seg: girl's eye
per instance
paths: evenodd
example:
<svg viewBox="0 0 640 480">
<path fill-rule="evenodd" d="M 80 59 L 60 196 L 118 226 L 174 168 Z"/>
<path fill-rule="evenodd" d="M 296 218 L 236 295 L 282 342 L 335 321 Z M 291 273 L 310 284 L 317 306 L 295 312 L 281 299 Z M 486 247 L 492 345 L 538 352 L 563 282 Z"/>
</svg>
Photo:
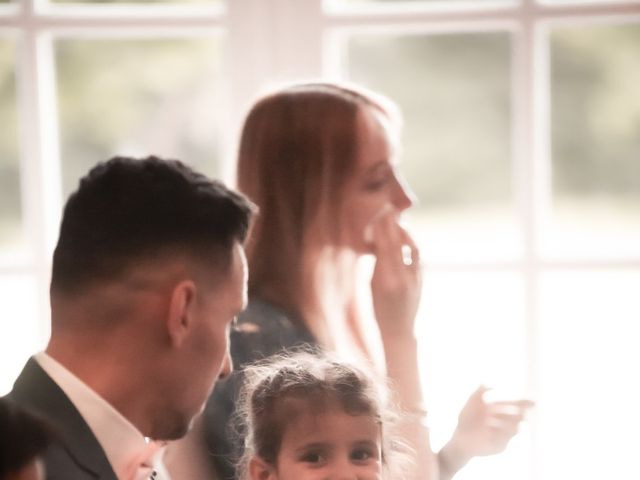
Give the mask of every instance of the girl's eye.
<svg viewBox="0 0 640 480">
<path fill-rule="evenodd" d="M 351 460 L 358 462 L 364 462 L 372 458 L 375 458 L 376 456 L 375 452 L 371 449 L 367 448 L 359 448 L 352 451 L 350 456 Z"/>
<path fill-rule="evenodd" d="M 325 458 L 321 453 L 317 452 L 309 452 L 300 457 L 303 462 L 314 464 L 319 464 L 325 461 Z"/>
</svg>

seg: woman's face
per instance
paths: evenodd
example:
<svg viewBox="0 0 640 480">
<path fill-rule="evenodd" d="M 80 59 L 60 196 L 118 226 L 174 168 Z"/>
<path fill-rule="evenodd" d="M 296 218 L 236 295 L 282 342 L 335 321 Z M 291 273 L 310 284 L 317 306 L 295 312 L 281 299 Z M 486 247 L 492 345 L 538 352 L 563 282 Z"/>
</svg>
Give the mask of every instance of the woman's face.
<svg viewBox="0 0 640 480">
<path fill-rule="evenodd" d="M 372 253 L 372 225 L 381 218 L 385 212 L 393 212 L 397 217 L 413 204 L 413 194 L 397 170 L 394 161 L 394 149 L 389 139 L 387 131 L 383 125 L 386 120 L 382 115 L 370 108 L 363 108 L 358 117 L 356 165 L 351 176 L 345 183 L 342 211 L 343 239 L 344 243 L 359 253 Z"/>
</svg>

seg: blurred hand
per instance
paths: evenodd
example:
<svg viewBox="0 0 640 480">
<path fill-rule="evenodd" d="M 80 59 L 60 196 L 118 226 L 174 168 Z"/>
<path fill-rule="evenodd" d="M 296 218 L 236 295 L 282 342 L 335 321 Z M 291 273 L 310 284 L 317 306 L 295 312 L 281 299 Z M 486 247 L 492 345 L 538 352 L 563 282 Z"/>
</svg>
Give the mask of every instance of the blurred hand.
<svg viewBox="0 0 640 480">
<path fill-rule="evenodd" d="M 533 401 L 524 399 L 508 401 L 488 401 L 484 398 L 487 387 L 481 386 L 471 395 L 463 407 L 458 418 L 458 424 L 450 441 L 443 448 L 439 455 L 445 457 L 440 459 L 440 463 L 448 467 L 454 467 L 455 471 L 476 456 L 484 456 L 493 455 L 504 451 L 511 439 L 515 436 L 527 410 L 533 406 Z"/>
<path fill-rule="evenodd" d="M 372 224 L 372 241 L 376 262 L 372 278 L 371 284 L 374 313 L 380 329 L 383 339 L 409 336 L 413 335 L 414 323 L 421 296 L 422 280 L 420 264 L 419 251 L 410 235 L 398 222 L 398 216 L 396 210 L 390 207 L 384 210 Z"/>
</svg>

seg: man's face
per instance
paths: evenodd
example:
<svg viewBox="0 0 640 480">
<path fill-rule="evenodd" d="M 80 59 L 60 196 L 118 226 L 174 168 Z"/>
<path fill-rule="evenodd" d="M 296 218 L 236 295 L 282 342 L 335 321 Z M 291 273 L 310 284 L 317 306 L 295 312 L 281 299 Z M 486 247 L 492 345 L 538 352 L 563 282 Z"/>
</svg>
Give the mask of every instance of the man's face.
<svg viewBox="0 0 640 480">
<path fill-rule="evenodd" d="M 189 429 L 194 417 L 200 413 L 218 378 L 227 376 L 233 370 L 229 352 L 229 337 L 230 329 L 237 315 L 247 306 L 247 284 L 248 272 L 245 254 L 241 244 L 236 244 L 233 249 L 231 265 L 224 278 L 218 280 L 214 286 L 198 284 L 193 313 L 193 329 L 184 345 L 180 360 L 180 367 L 176 371 L 182 377 L 175 379 L 176 389 L 172 407 L 175 414 L 171 432 L 166 432 L 163 439 L 180 438 Z"/>
</svg>

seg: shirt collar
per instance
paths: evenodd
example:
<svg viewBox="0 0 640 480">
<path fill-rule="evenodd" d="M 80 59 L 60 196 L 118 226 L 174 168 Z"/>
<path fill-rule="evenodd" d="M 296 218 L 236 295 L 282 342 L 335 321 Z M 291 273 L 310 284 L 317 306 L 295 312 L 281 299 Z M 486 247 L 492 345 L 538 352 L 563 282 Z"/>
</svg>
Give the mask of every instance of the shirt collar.
<svg viewBox="0 0 640 480">
<path fill-rule="evenodd" d="M 65 367 L 46 353 L 42 351 L 34 357 L 45 372 L 57 383 L 77 409 L 98 440 L 118 478 L 122 478 L 129 469 L 131 465 L 147 448 L 147 440 L 137 428 L 105 400 Z"/>
</svg>

